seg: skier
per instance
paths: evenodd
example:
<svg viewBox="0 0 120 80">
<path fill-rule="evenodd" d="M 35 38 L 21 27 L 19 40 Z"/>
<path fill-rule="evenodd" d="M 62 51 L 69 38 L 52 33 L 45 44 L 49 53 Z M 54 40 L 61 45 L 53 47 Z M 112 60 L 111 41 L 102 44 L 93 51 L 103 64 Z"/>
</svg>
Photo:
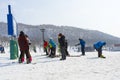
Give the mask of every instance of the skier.
<svg viewBox="0 0 120 80">
<path fill-rule="evenodd" d="M 49 57 L 54 58 L 56 54 L 56 43 L 52 40 L 54 39 L 50 39 L 49 42 L 49 46 L 50 52 L 49 50 L 50 54 Z"/>
<path fill-rule="evenodd" d="M 24 54 L 26 54 L 26 58 L 27 64 L 30 63 L 31 63 L 32 59 L 32 58 L 29 51 L 29 44 L 31 44 L 28 39 L 28 38 L 24 33 L 22 30 L 19 35 L 18 40 L 19 45 L 21 54 L 20 55 L 19 59 L 19 63 L 23 63 L 24 61 Z"/>
<path fill-rule="evenodd" d="M 83 57 L 85 54 L 85 41 L 83 39 L 79 38 L 80 43 L 79 43 L 74 46 L 81 45 L 81 50 Z"/>
<path fill-rule="evenodd" d="M 65 42 L 65 48 L 66 56 L 70 56 L 70 55 L 67 49 L 68 49 L 68 43 L 66 39 Z"/>
<path fill-rule="evenodd" d="M 65 47 L 65 36 L 61 33 L 59 33 L 58 36 L 58 41 L 60 45 L 60 50 L 62 57 L 60 60 L 66 60 L 66 56 Z"/>
<path fill-rule="evenodd" d="M 98 53 L 98 57 L 103 58 L 107 58 L 102 55 L 102 48 L 105 44 L 106 46 L 106 42 L 102 41 L 99 41 L 93 44 L 93 45 L 95 49 L 96 49 Z"/>
<path fill-rule="evenodd" d="M 48 47 L 48 42 L 44 40 L 44 49 L 46 53 L 47 56 L 48 54 L 48 49 L 47 51 Z"/>
</svg>

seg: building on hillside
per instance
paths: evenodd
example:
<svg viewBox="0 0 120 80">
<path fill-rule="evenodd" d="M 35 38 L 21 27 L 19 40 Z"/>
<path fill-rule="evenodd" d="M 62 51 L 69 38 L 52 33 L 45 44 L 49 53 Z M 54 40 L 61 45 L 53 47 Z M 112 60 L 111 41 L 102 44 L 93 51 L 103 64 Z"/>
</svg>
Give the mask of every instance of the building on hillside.
<svg viewBox="0 0 120 80">
<path fill-rule="evenodd" d="M 110 48 L 110 51 L 120 51 L 120 44 L 114 44 L 113 47 Z"/>
<path fill-rule="evenodd" d="M 85 48 L 85 52 L 92 52 L 96 50 L 92 47 L 94 46 L 86 46 Z M 81 46 L 75 46 L 71 48 L 73 49 L 72 50 L 76 52 L 81 52 Z"/>
</svg>

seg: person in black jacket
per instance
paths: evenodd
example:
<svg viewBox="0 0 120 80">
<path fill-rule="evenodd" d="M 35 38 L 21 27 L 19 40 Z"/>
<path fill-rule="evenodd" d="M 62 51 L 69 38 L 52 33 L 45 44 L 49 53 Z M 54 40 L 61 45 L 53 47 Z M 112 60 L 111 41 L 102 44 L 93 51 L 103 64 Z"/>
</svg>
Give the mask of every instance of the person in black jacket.
<svg viewBox="0 0 120 80">
<path fill-rule="evenodd" d="M 65 36 L 61 34 L 63 33 L 59 33 L 58 37 L 58 41 L 60 45 L 60 50 L 62 57 L 60 60 L 66 60 L 66 56 L 65 47 Z"/>
</svg>

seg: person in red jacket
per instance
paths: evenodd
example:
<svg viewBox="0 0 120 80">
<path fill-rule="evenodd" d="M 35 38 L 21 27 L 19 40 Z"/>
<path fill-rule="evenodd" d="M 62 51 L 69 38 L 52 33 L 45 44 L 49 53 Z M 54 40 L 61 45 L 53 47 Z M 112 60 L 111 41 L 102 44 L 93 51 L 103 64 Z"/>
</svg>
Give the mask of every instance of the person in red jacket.
<svg viewBox="0 0 120 80">
<path fill-rule="evenodd" d="M 20 63 L 24 62 L 24 54 L 26 54 L 26 58 L 27 64 L 30 63 L 31 63 L 32 59 L 32 58 L 29 51 L 29 43 L 26 36 L 23 31 L 21 31 L 18 38 L 18 42 L 21 54 L 20 53 L 19 62 Z"/>
<path fill-rule="evenodd" d="M 46 53 L 47 56 L 48 54 L 48 42 L 44 40 L 44 50 Z"/>
</svg>

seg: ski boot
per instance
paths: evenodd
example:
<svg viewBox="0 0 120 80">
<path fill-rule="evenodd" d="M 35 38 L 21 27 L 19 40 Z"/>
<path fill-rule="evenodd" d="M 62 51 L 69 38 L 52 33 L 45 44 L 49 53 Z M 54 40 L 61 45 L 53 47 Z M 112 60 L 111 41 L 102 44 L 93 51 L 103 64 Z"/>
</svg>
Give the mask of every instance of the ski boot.
<svg viewBox="0 0 120 80">
<path fill-rule="evenodd" d="M 27 58 L 26 62 L 27 60 L 27 64 L 31 63 L 32 59 L 31 57 L 29 58 Z"/>
<path fill-rule="evenodd" d="M 20 57 L 18 62 L 21 63 L 23 63 L 24 62 L 24 58 L 21 58 L 20 60 Z"/>
<path fill-rule="evenodd" d="M 101 55 L 100 58 L 107 58 L 105 56 Z"/>
</svg>

